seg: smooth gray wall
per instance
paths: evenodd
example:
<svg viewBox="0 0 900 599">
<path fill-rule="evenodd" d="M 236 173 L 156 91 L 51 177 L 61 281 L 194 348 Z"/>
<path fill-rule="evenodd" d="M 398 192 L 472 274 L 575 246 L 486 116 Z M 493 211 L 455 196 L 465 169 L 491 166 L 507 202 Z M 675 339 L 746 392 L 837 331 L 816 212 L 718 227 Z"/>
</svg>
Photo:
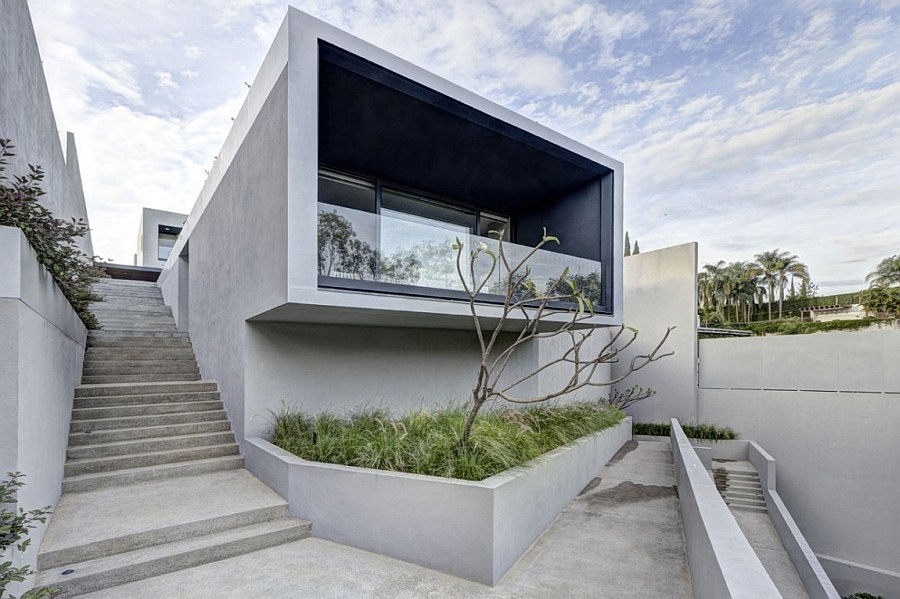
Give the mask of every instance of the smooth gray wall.
<svg viewBox="0 0 900 599">
<path fill-rule="evenodd" d="M 897 516 L 897 499 L 900 495 L 900 476 L 896 476 L 900 447 L 900 330 L 873 330 L 804 335 L 702 340 L 700 344 L 700 371 L 699 420 L 733 427 L 742 437 L 758 441 L 778 462 L 778 492 L 840 592 L 864 591 L 889 596 L 900 595 L 900 520 Z"/>
<path fill-rule="evenodd" d="M 38 263 L 36 255 L 19 229 L 0 225 L 0 362 L 0 476 L 17 471 L 24 473 L 26 486 L 17 493 L 18 506 L 27 510 L 56 504 L 60 495 L 72 407 L 73 389 L 80 381 L 86 341 L 86 329 L 45 268 Z M 35 565 L 36 554 L 47 525 L 39 525 L 30 533 L 31 545 L 25 554 L 13 556 L 16 563 Z"/>
<path fill-rule="evenodd" d="M 15 147 L 6 175 L 27 173 L 29 164 L 41 165 L 47 175 L 41 187 L 47 192 L 40 202 L 54 213 L 55 217 L 67 220 L 72 218 L 88 220 L 74 138 L 71 133 L 67 134 L 65 153 L 61 145 L 41 60 L 26 0 L 0 0 L 0 107 L 0 137 L 13 140 Z M 81 243 L 82 250 L 89 255 L 94 254 L 89 232 Z"/>
<path fill-rule="evenodd" d="M 628 412 L 636 422 L 667 422 L 672 416 L 683 422 L 697 421 L 697 318 L 696 314 L 697 298 L 696 272 L 697 266 L 697 243 L 679 245 L 624 258 L 623 286 L 624 302 L 624 324 L 640 331 L 637 340 L 612 369 L 613 376 L 621 376 L 627 369 L 631 359 L 636 354 L 649 352 L 660 340 L 669 326 L 677 327 L 671 334 L 664 347 L 664 352 L 675 351 L 674 355 L 660 360 L 635 373 L 616 387 L 622 391 L 636 384 L 656 390 L 656 395 L 632 406 Z"/>
<path fill-rule="evenodd" d="M 189 317 L 191 337 L 202 375 L 219 383 L 220 391 L 238 438 L 244 439 L 244 353 L 245 319 L 286 301 L 286 242 L 287 180 L 286 75 L 282 74 L 272 91 L 191 233 L 189 283 Z M 169 305 L 175 305 L 185 292 L 182 278 L 170 268 L 167 276 L 161 283 Z M 176 255 L 169 263 L 178 264 L 179 259 Z M 183 313 L 177 319 L 183 323 Z"/>
<path fill-rule="evenodd" d="M 139 227 L 136 259 L 135 264 L 141 266 L 148 266 L 159 267 L 164 265 L 166 261 L 158 260 L 159 240 L 159 225 L 182 228 L 189 215 L 144 207 Z"/>
<path fill-rule="evenodd" d="M 386 407 L 397 413 L 420 407 L 430 409 L 453 402 L 462 403 L 469 398 L 480 360 L 478 341 L 473 331 L 256 322 L 249 322 L 246 329 L 245 364 L 245 435 L 267 437 L 272 412 L 277 412 L 283 405 L 314 413 L 329 410 L 339 414 L 363 407 Z M 561 336 L 553 340 L 544 340 L 518 351 L 507 370 L 505 380 L 513 381 L 536 370 L 559 354 L 564 345 Z M 516 397 L 528 398 L 560 388 L 571 375 L 572 369 L 563 365 L 548 370 L 517 389 Z M 595 399 L 606 391 L 588 388 L 559 400 Z M 609 367 L 598 369 L 597 381 L 608 377 Z M 606 338 L 606 330 L 598 330 L 598 343 Z M 495 407 L 509 407 L 507 402 L 496 402 Z"/>
</svg>

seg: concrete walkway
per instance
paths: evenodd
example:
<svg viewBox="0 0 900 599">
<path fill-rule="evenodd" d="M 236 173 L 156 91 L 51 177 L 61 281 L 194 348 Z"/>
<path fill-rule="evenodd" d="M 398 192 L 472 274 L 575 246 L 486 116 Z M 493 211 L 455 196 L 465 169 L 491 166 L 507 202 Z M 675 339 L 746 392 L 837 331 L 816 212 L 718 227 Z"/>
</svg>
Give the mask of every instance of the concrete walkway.
<svg viewBox="0 0 900 599">
<path fill-rule="evenodd" d="M 85 595 L 92 598 L 269 597 L 438 597 L 551 598 L 564 597 L 664 598 L 692 597 L 678 502 L 675 494 L 670 444 L 654 442 L 629 443 L 570 506 L 498 585 L 493 588 L 364 551 L 312 538 Z"/>
<path fill-rule="evenodd" d="M 731 502 L 729 506 L 741 529 L 753 548 L 766 570 L 785 599 L 808 599 L 808 595 L 796 570 L 765 508 L 756 509 L 749 503 L 744 504 Z M 758 477 L 756 469 L 751 462 L 744 460 L 732 461 L 716 461 L 715 466 L 731 473 L 746 473 Z M 766 506 L 763 499 L 762 505 Z"/>
</svg>

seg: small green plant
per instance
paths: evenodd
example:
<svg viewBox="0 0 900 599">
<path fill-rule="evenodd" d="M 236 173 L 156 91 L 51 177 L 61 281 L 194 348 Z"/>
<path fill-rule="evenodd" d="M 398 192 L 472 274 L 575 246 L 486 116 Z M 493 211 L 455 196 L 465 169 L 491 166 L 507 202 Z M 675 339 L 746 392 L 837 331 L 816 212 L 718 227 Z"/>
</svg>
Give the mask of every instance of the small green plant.
<svg viewBox="0 0 900 599">
<path fill-rule="evenodd" d="M 697 423 L 699 424 L 685 423 L 681 425 L 687 437 L 696 439 L 715 440 L 731 440 L 737 438 L 737 434 L 729 427 L 725 427 L 709 424 Z M 633 435 L 666 436 L 670 436 L 671 432 L 671 426 L 667 423 L 633 423 L 632 429 Z"/>
<path fill-rule="evenodd" d="M 573 403 L 573 404 L 487 411 L 476 418 L 469 443 L 461 444 L 468 415 L 466 407 L 454 406 L 430 412 L 422 410 L 412 411 L 397 419 L 383 409 L 369 409 L 341 417 L 328 413 L 309 415 L 295 409 L 285 409 L 274 415 L 270 438 L 275 445 L 305 459 L 321 462 L 478 481 L 525 463 L 551 450 L 618 423 L 625 417 L 621 410 L 597 403 Z"/>
<path fill-rule="evenodd" d="M 6 479 L 0 480 L 0 556 L 5 556 L 10 549 L 22 552 L 26 550 L 30 543 L 28 532 L 35 527 L 37 523 L 44 523 L 51 512 L 49 506 L 28 511 L 21 508 L 16 512 L 14 507 L 11 511 L 4 506 L 11 504 L 15 506 L 17 490 L 25 485 L 21 480 L 24 474 L 9 472 Z M 34 573 L 29 566 L 14 567 L 12 561 L 4 560 L 0 562 L 0 598 L 17 599 L 6 592 L 9 584 L 15 582 L 24 582 L 26 578 Z M 57 589 L 43 589 L 26 591 L 19 599 L 44 599 L 59 594 Z"/>
<path fill-rule="evenodd" d="M 875 286 L 862 293 L 861 302 L 868 313 L 888 317 L 900 317 L 900 287 L 886 287 Z"/>
<path fill-rule="evenodd" d="M 865 592 L 857 592 L 859 593 L 854 593 L 850 595 L 844 596 L 843 595 L 842 599 L 884 599 L 884 597 L 880 595 L 875 595 Z"/>
<path fill-rule="evenodd" d="M 91 285 L 106 275 L 94 265 L 93 258 L 83 253 L 79 246 L 79 241 L 90 229 L 81 219 L 68 221 L 56 218 L 39 200 L 46 193 L 42 188 L 44 173 L 40 166 L 29 165 L 30 171 L 25 175 L 8 177 L 5 172 L 14 147 L 11 140 L 0 138 L 0 225 L 20 228 L 37 255 L 37 259 L 48 271 L 87 328 L 92 329 L 99 328 L 98 322 L 88 308 L 90 303 L 100 301 L 101 297 L 91 291 Z"/>
</svg>

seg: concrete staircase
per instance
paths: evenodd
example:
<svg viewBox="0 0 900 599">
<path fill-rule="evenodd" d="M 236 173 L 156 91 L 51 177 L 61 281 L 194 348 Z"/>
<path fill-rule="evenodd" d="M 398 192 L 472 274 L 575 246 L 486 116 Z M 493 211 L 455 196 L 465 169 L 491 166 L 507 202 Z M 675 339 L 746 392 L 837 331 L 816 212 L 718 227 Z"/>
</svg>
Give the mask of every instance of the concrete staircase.
<svg viewBox="0 0 900 599">
<path fill-rule="evenodd" d="M 188 334 L 177 331 L 170 311 L 154 283 L 110 279 L 97 284 L 96 289 L 105 299 L 91 307 L 104 329 L 89 333 L 82 384 L 76 388 L 61 496 L 38 554 L 38 585 L 59 588 L 65 598 L 309 537 L 311 524 L 289 517 L 286 503 L 246 470 L 215 383 L 201 379 Z"/>
<path fill-rule="evenodd" d="M 713 470 L 714 478 L 717 488 L 727 504 L 733 509 L 763 513 L 768 513 L 758 474 L 752 466 L 748 467 L 742 462 L 716 461 Z"/>
</svg>

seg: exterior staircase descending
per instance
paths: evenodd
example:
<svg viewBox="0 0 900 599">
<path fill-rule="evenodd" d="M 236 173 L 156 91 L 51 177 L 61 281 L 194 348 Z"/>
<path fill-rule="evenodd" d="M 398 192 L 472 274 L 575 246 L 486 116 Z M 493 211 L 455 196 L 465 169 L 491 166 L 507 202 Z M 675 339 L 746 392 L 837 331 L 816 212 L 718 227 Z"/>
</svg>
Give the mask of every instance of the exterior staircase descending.
<svg viewBox="0 0 900 599">
<path fill-rule="evenodd" d="M 188 334 L 177 330 L 171 313 L 154 283 L 108 279 L 94 287 L 105 299 L 91 306 L 103 329 L 89 332 L 82 383 L 76 387 L 61 497 L 39 551 L 37 585 L 59 588 L 65 598 L 258 550 L 309 536 L 311 523 L 289 517 L 287 503 L 246 470 L 215 382 L 201 379 Z"/>
<path fill-rule="evenodd" d="M 763 513 L 767 513 L 767 508 L 760 481 L 757 471 L 751 465 L 747 467 L 745 462 L 716 461 L 713 473 L 716 486 L 726 503 L 733 509 Z"/>
</svg>

